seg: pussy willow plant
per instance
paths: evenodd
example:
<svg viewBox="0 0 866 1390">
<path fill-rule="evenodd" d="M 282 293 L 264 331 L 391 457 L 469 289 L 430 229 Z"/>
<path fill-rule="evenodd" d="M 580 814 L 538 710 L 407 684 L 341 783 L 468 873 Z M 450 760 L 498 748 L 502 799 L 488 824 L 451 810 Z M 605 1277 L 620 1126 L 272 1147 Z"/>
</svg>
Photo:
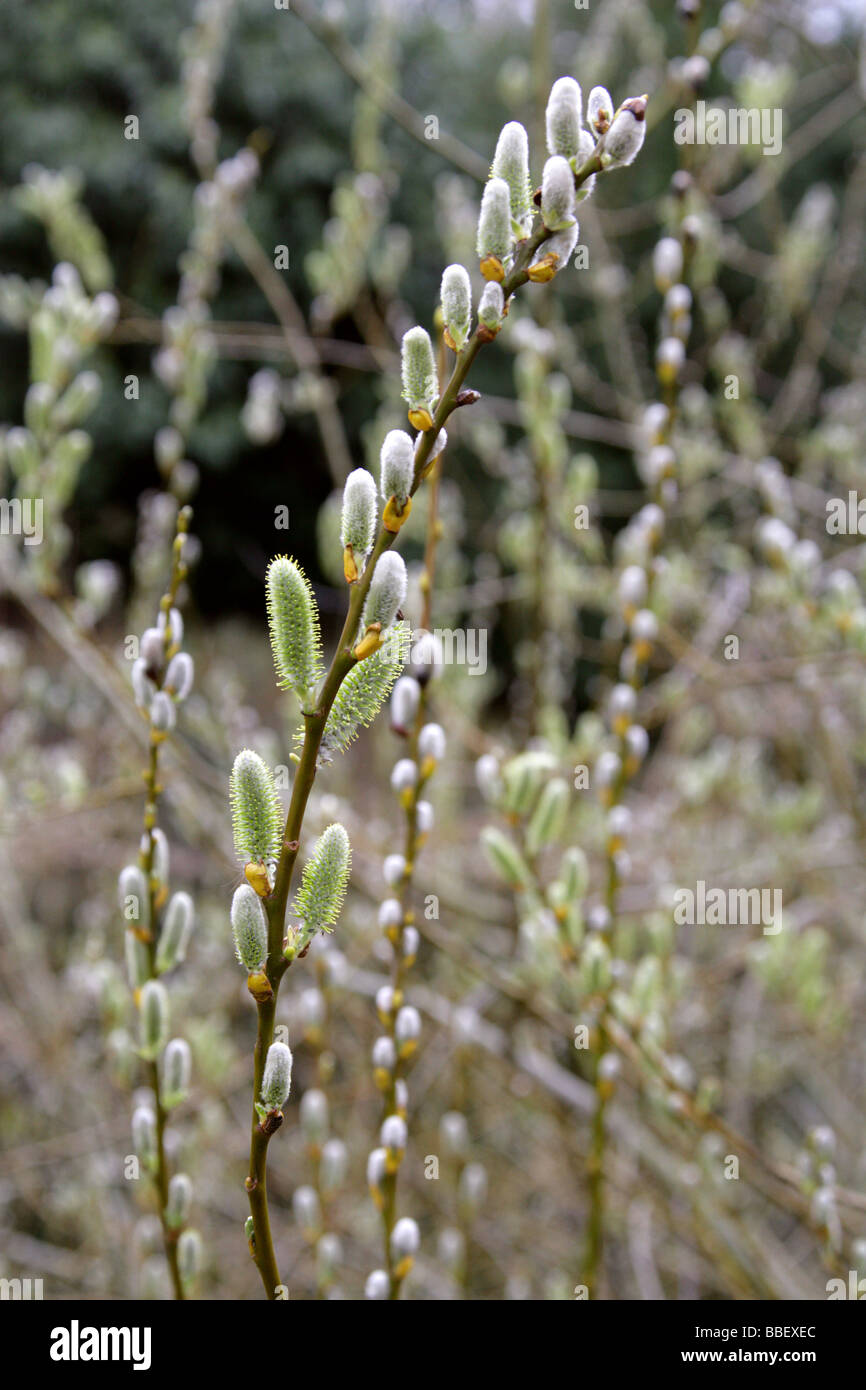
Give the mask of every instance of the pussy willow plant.
<svg viewBox="0 0 866 1390">
<path fill-rule="evenodd" d="M 193 660 L 182 648 L 183 624 L 176 600 L 187 571 L 184 553 L 191 513 L 188 507 L 178 513 L 169 585 L 161 601 L 157 624 L 143 632 L 132 670 L 133 697 L 149 728 L 149 752 L 145 772 L 146 800 L 139 858 L 121 871 L 118 884 L 120 906 L 126 925 L 126 952 L 128 979 L 138 1013 L 139 1027 L 138 1053 L 144 1062 L 151 1101 L 136 1108 L 132 1124 L 136 1153 L 154 1181 L 165 1252 L 175 1298 L 184 1299 L 192 1289 L 200 1269 L 202 1252 L 200 1234 L 188 1225 L 193 1193 L 191 1178 L 181 1171 L 170 1175 L 165 1140 L 168 1115 L 188 1097 L 192 1056 L 185 1038 L 171 1037 L 169 995 L 162 979 L 184 962 L 194 926 L 194 904 L 189 894 L 179 890 L 169 897 L 169 845 L 164 831 L 157 825 L 159 801 L 163 789 L 160 779 L 160 749 L 176 725 L 177 709 L 193 688 Z"/>
<path fill-rule="evenodd" d="M 540 189 L 532 194 L 527 131 L 514 121 L 501 131 L 480 210 L 477 247 L 484 284 L 474 328 L 470 277 L 464 266 L 450 266 L 443 275 L 444 339 L 456 357 L 448 383 L 440 384 L 429 334 L 419 325 L 403 335 L 402 387 L 415 437 L 393 433 L 382 460 L 381 490 L 385 500 L 380 517 L 373 475 L 361 468 L 349 474 L 344 490 L 341 532 L 345 579 L 351 591 L 344 626 L 328 669 L 323 668 L 317 607 L 311 586 L 298 565 L 286 556 L 272 561 L 267 574 L 268 617 L 279 685 L 297 695 L 303 719 L 289 809 L 281 830 L 279 801 L 271 772 L 251 749 L 238 754 L 232 774 L 232 804 L 235 844 L 247 880 L 235 891 L 231 916 L 236 946 L 258 1013 L 250 1152 L 248 1237 L 268 1298 L 283 1293 L 270 1225 L 266 1184 L 268 1143 L 283 1122 L 282 1107 L 290 1093 L 292 1056 L 288 1044 L 274 1041 L 275 1012 L 281 980 L 292 962 L 304 955 L 317 931 L 333 930 L 347 885 L 350 860 L 349 838 L 341 825 L 328 827 L 314 849 L 292 906 L 297 922 L 287 925 L 289 898 L 306 808 L 319 766 L 347 747 L 361 727 L 371 723 L 404 664 L 405 629 L 398 617 L 406 590 L 405 564 L 392 548 L 411 511 L 412 498 L 447 443 L 445 426 L 454 410 L 478 398 L 462 388 L 479 350 L 496 337 L 514 292 L 529 281 L 548 282 L 567 261 L 577 241 L 576 202 L 591 191 L 597 173 L 632 162 L 644 141 L 646 97 L 629 98 L 615 113 L 608 95 L 595 88 L 588 107 L 592 131 L 584 129 L 581 90 L 572 78 L 560 78 L 552 89 L 547 114 L 548 151 Z M 391 1240 L 398 1263 L 414 1257 L 418 1233 L 396 1223 Z"/>
<path fill-rule="evenodd" d="M 15 496 L 21 506 L 26 543 L 23 548 L 29 575 L 43 592 L 56 598 L 62 590 L 60 570 L 71 544 L 71 536 L 63 518 L 92 447 L 91 437 L 82 427 L 100 399 L 101 383 L 97 373 L 85 367 L 86 360 L 112 330 L 119 310 L 115 296 L 106 290 L 89 295 L 75 266 L 68 261 L 56 264 L 51 281 L 29 315 L 31 384 L 24 401 L 24 424 L 10 428 L 5 435 L 3 454 L 14 478 Z M 23 188 L 33 193 L 43 179 L 51 181 L 46 171 L 38 171 Z M 82 234 L 76 221 L 75 232 Z"/>
<path fill-rule="evenodd" d="M 385 1268 L 372 1271 L 365 1285 L 366 1297 L 396 1299 L 412 1265 L 420 1240 L 417 1224 L 410 1218 L 396 1219 L 397 1178 L 408 1144 L 408 1088 L 405 1071 L 416 1050 L 421 1029 L 419 1010 L 405 1001 L 405 982 L 418 953 L 419 934 L 415 926 L 412 896 L 417 859 L 434 822 L 433 806 L 421 794 L 446 753 L 445 733 L 439 724 L 426 720 L 429 681 L 442 665 L 438 639 L 429 630 L 437 525 L 434 476 L 422 586 L 424 596 L 423 627 L 414 644 L 411 671 L 398 679 L 391 700 L 391 729 L 408 741 L 406 752 L 392 768 L 391 783 L 406 816 L 403 851 L 386 856 L 382 873 L 393 894 L 382 902 L 378 918 L 391 952 L 390 982 L 379 989 L 376 998 L 377 1018 L 383 1030 L 372 1048 L 373 1080 L 384 1097 L 379 1146 L 369 1154 L 367 1166 L 368 1188 L 382 1219 Z"/>
</svg>

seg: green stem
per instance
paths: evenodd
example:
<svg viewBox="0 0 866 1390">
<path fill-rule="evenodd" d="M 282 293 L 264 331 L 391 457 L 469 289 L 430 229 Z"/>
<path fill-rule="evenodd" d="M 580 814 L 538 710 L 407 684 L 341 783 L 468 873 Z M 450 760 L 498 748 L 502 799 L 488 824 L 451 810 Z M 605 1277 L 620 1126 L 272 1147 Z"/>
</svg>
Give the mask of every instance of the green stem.
<svg viewBox="0 0 866 1390">
<path fill-rule="evenodd" d="M 381 525 L 361 578 L 351 585 L 347 614 L 334 655 L 318 696 L 316 710 L 304 716 L 305 734 L 294 780 L 273 890 L 264 903 L 268 922 L 268 957 L 265 971 L 273 992 L 272 1000 L 258 1004 L 258 1024 L 255 1054 L 253 1106 L 259 1100 L 265 1057 L 273 1039 L 274 1020 L 279 987 L 288 965 L 282 953 L 287 906 L 305 812 L 317 771 L 317 761 L 327 719 L 343 680 L 355 664 L 353 647 L 365 601 L 379 557 L 393 546 L 397 535 Z M 247 1186 L 254 1227 L 255 1259 L 268 1297 L 272 1299 L 280 1282 L 269 1218 L 266 1181 L 268 1136 L 264 1135 L 253 1107 L 250 1164 Z M 458 355 L 451 376 L 437 406 L 431 429 L 425 433 L 418 447 L 410 496 L 414 495 L 423 481 L 432 449 L 441 429 L 457 406 L 457 397 L 479 350 L 491 337 L 480 324 Z M 519 247 L 512 269 L 502 284 L 505 301 L 529 279 L 528 270 L 536 251 L 551 235 L 539 218 L 531 235 Z M 577 185 L 600 167 L 593 156 L 575 176 Z M 414 834 L 414 820 L 410 820 L 409 832 Z"/>
</svg>

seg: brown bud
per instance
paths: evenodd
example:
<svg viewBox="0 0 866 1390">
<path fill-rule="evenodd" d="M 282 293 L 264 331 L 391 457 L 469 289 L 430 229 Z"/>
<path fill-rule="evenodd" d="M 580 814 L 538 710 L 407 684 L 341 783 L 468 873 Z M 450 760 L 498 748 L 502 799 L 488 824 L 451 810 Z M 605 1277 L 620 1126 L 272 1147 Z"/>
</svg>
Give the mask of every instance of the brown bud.
<svg viewBox="0 0 866 1390">
<path fill-rule="evenodd" d="M 637 97 L 629 98 L 624 101 L 620 109 L 630 111 L 637 121 L 644 121 L 648 102 L 648 94 Z"/>
</svg>

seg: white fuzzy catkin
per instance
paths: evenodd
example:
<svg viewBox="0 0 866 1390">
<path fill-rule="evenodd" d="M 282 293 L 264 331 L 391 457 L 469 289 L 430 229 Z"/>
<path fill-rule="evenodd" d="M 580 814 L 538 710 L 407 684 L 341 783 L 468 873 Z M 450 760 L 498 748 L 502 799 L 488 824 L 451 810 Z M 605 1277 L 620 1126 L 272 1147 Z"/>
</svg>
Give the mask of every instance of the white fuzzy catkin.
<svg viewBox="0 0 866 1390">
<path fill-rule="evenodd" d="M 293 1059 L 290 1048 L 284 1043 L 274 1042 L 269 1047 L 265 1063 L 262 1085 L 261 1099 L 263 1105 L 272 1110 L 280 1110 L 290 1095 Z"/>
<path fill-rule="evenodd" d="M 170 733 L 176 725 L 176 711 L 170 696 L 164 690 L 158 690 L 151 700 L 149 710 L 149 716 L 152 727 L 157 733 Z"/>
<path fill-rule="evenodd" d="M 385 1119 L 380 1130 L 380 1144 L 387 1150 L 398 1153 L 405 1150 L 408 1137 L 406 1122 L 398 1115 L 392 1114 Z"/>
<path fill-rule="evenodd" d="M 383 876 L 388 886 L 393 887 L 397 885 L 404 876 L 406 867 L 406 860 L 402 854 L 396 853 L 386 856 L 383 865 Z"/>
<path fill-rule="evenodd" d="M 569 227 L 574 220 L 575 201 L 573 172 L 567 160 L 560 155 L 554 155 L 546 161 L 543 171 L 541 197 L 541 212 L 544 223 L 549 230 L 556 231 Z"/>
<path fill-rule="evenodd" d="M 645 108 L 641 102 L 635 111 L 628 102 L 619 108 L 604 139 L 602 160 L 605 165 L 623 166 L 631 164 L 642 147 L 646 134 Z"/>
<path fill-rule="evenodd" d="M 156 954 L 156 968 L 158 973 L 162 973 L 173 968 L 185 959 L 188 945 L 194 924 L 194 906 L 190 895 L 181 890 L 173 894 L 166 908 Z"/>
<path fill-rule="evenodd" d="M 438 380 L 432 343 L 428 334 L 421 326 L 415 326 L 403 336 L 401 354 L 402 395 L 411 409 L 426 409 L 432 413 L 432 407 L 438 395 Z"/>
<path fill-rule="evenodd" d="M 398 1261 L 405 1258 L 414 1256 L 420 1246 L 420 1233 L 416 1222 L 411 1218 L 404 1217 L 397 1221 L 391 1234 L 390 1244 L 392 1256 Z"/>
<path fill-rule="evenodd" d="M 194 664 L 191 656 L 185 652 L 178 652 L 171 659 L 167 669 L 163 689 L 178 702 L 183 701 L 191 691 L 194 678 Z"/>
<path fill-rule="evenodd" d="M 524 221 L 532 211 L 531 199 L 532 195 L 529 172 L 529 147 L 527 131 L 519 122 L 511 121 L 502 128 L 497 143 L 491 170 L 493 176 L 504 179 L 509 189 L 511 219 L 523 230 Z"/>
<path fill-rule="evenodd" d="M 592 135 L 587 130 L 582 130 L 580 134 L 578 153 L 575 163 L 579 169 L 594 155 L 596 143 Z M 576 198 L 578 202 L 590 197 L 595 187 L 597 177 L 596 173 L 592 173 L 582 181 L 576 192 Z"/>
<path fill-rule="evenodd" d="M 563 230 L 556 233 L 540 246 L 533 260 L 534 265 L 546 257 L 554 253 L 559 261 L 556 267 L 557 273 L 567 265 L 577 243 L 579 235 L 579 223 L 575 220 L 572 225 Z"/>
<path fill-rule="evenodd" d="M 370 1273 L 366 1280 L 364 1293 L 365 1299 L 373 1301 L 384 1301 L 390 1297 L 390 1282 L 387 1272 L 381 1269 L 376 1269 Z"/>
<path fill-rule="evenodd" d="M 655 283 L 658 290 L 664 292 L 680 281 L 683 268 L 683 250 L 680 241 L 673 237 L 662 237 L 653 250 L 653 268 Z"/>
<path fill-rule="evenodd" d="M 396 429 L 388 432 L 383 442 L 380 454 L 380 489 L 383 499 L 387 502 L 393 495 L 402 506 L 410 494 L 414 474 L 415 448 L 412 438 L 405 431 Z"/>
<path fill-rule="evenodd" d="M 448 437 L 445 429 L 441 428 L 438 432 L 434 441 L 428 446 L 427 455 L 427 465 L 431 464 L 442 452 L 447 444 Z M 416 442 L 416 457 L 422 441 L 430 438 L 430 434 L 418 434 Z"/>
<path fill-rule="evenodd" d="M 390 703 L 390 714 L 392 726 L 398 731 L 407 733 L 415 717 L 420 699 L 420 686 L 417 680 L 410 676 L 401 676 L 395 684 Z"/>
<path fill-rule="evenodd" d="M 443 320 L 457 351 L 461 349 L 465 343 L 469 332 L 472 307 L 470 276 L 462 264 L 452 264 L 447 267 L 443 273 L 440 292 Z"/>
<path fill-rule="evenodd" d="M 237 957 L 240 963 L 251 973 L 257 970 L 267 955 L 267 925 L 260 898 L 249 884 L 243 883 L 234 892 L 231 906 L 230 917 Z"/>
<path fill-rule="evenodd" d="M 362 629 L 379 622 L 383 631 L 392 625 L 405 599 L 408 581 L 405 563 L 398 552 L 391 550 L 381 555 L 377 562 L 364 607 L 361 625 Z"/>
<path fill-rule="evenodd" d="M 483 191 L 476 237 L 476 250 L 479 257 L 495 256 L 504 263 L 511 250 L 512 236 L 509 186 L 504 179 L 494 177 L 489 180 Z"/>
<path fill-rule="evenodd" d="M 485 286 L 480 299 L 478 309 L 478 317 L 480 322 L 490 330 L 495 330 L 500 326 L 504 313 L 504 296 L 501 284 L 495 281 L 488 281 Z"/>
<path fill-rule="evenodd" d="M 590 92 L 587 104 L 587 120 L 589 125 L 597 135 L 601 135 L 608 129 L 613 118 L 613 103 L 609 93 L 603 86 L 594 86 Z"/>
<path fill-rule="evenodd" d="M 149 916 L 149 894 L 146 880 L 142 869 L 137 865 L 126 865 L 118 877 L 118 895 L 120 908 L 126 922 L 145 923 Z"/>
<path fill-rule="evenodd" d="M 418 753 L 423 758 L 429 757 L 438 763 L 445 756 L 446 748 L 446 739 L 444 731 L 440 725 L 435 723 L 429 723 L 424 725 L 419 734 L 418 747 Z"/>
<path fill-rule="evenodd" d="M 582 122 L 582 96 L 579 84 L 572 77 L 566 76 L 558 79 L 553 83 L 546 108 L 546 139 L 549 154 L 572 158 L 578 154 L 580 133 Z"/>
<path fill-rule="evenodd" d="M 417 765 L 412 758 L 402 758 L 394 765 L 390 777 L 390 783 L 392 790 L 399 794 L 414 787 L 417 781 L 418 772 Z"/>
<path fill-rule="evenodd" d="M 366 468 L 358 468 L 349 473 L 344 486 L 341 517 L 341 542 L 344 548 L 351 545 L 356 562 L 361 562 L 371 548 L 375 531 L 377 508 L 376 488 L 372 475 Z"/>
</svg>

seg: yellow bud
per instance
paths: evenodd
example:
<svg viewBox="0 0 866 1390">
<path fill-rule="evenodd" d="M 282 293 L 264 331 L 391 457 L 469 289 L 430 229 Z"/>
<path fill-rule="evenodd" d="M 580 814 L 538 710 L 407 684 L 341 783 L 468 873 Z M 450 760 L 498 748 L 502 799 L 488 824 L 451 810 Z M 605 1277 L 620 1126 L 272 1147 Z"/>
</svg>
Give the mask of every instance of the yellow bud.
<svg viewBox="0 0 866 1390">
<path fill-rule="evenodd" d="M 252 861 L 245 864 L 244 875 L 250 885 L 261 898 L 266 898 L 270 892 L 267 870 L 263 864 Z"/>
<path fill-rule="evenodd" d="M 502 262 L 499 257 L 493 254 L 489 254 L 480 261 L 480 269 L 485 280 L 502 283 L 505 278 L 505 271 Z"/>
<path fill-rule="evenodd" d="M 399 1280 L 404 1279 L 412 1269 L 414 1261 L 411 1256 L 407 1256 L 397 1264 L 394 1270 L 394 1277 Z"/>
<path fill-rule="evenodd" d="M 384 1201 L 383 1196 L 378 1187 L 372 1186 L 372 1184 L 369 1188 L 370 1195 L 378 1210 L 383 1210 Z"/>
<path fill-rule="evenodd" d="M 530 281 L 537 283 L 544 283 L 550 281 L 557 272 L 559 257 L 554 253 L 549 253 L 528 269 L 527 275 Z"/>
<path fill-rule="evenodd" d="M 412 1056 L 416 1049 L 417 1043 L 417 1039 L 408 1039 L 399 1044 L 398 1053 L 399 1058 L 405 1060 Z"/>
<path fill-rule="evenodd" d="M 408 410 L 408 419 L 410 424 L 415 428 L 421 431 L 426 432 L 432 428 L 433 420 L 429 411 L 423 407 Z"/>
<path fill-rule="evenodd" d="M 446 327 L 443 332 L 443 338 L 446 346 L 456 353 L 458 349 L 449 330 Z"/>
<path fill-rule="evenodd" d="M 373 1073 L 375 1084 L 380 1091 L 387 1091 L 390 1085 L 391 1078 L 388 1070 L 384 1068 L 375 1068 Z"/>
<path fill-rule="evenodd" d="M 353 548 L 351 545 L 347 545 L 344 550 L 343 560 L 344 574 L 347 583 L 352 583 L 358 580 L 358 572 L 354 557 Z"/>
<path fill-rule="evenodd" d="M 266 1003 L 273 997 L 273 989 L 264 971 L 252 972 L 248 977 L 247 986 L 249 991 L 257 1003 Z"/>
<path fill-rule="evenodd" d="M 362 660 L 377 651 L 383 644 L 383 640 L 381 636 L 381 624 L 377 622 L 371 625 L 366 629 L 365 634 L 354 650 L 354 655 L 358 661 Z"/>
<path fill-rule="evenodd" d="M 432 757 L 428 755 L 423 760 L 420 766 L 419 773 L 419 781 L 422 782 L 429 778 L 435 770 L 436 766 L 436 760 Z"/>
<path fill-rule="evenodd" d="M 407 498 L 401 512 L 396 497 L 392 496 L 386 504 L 383 515 L 383 524 L 386 530 L 394 534 L 398 533 L 408 518 L 412 508 L 412 498 Z"/>
</svg>

